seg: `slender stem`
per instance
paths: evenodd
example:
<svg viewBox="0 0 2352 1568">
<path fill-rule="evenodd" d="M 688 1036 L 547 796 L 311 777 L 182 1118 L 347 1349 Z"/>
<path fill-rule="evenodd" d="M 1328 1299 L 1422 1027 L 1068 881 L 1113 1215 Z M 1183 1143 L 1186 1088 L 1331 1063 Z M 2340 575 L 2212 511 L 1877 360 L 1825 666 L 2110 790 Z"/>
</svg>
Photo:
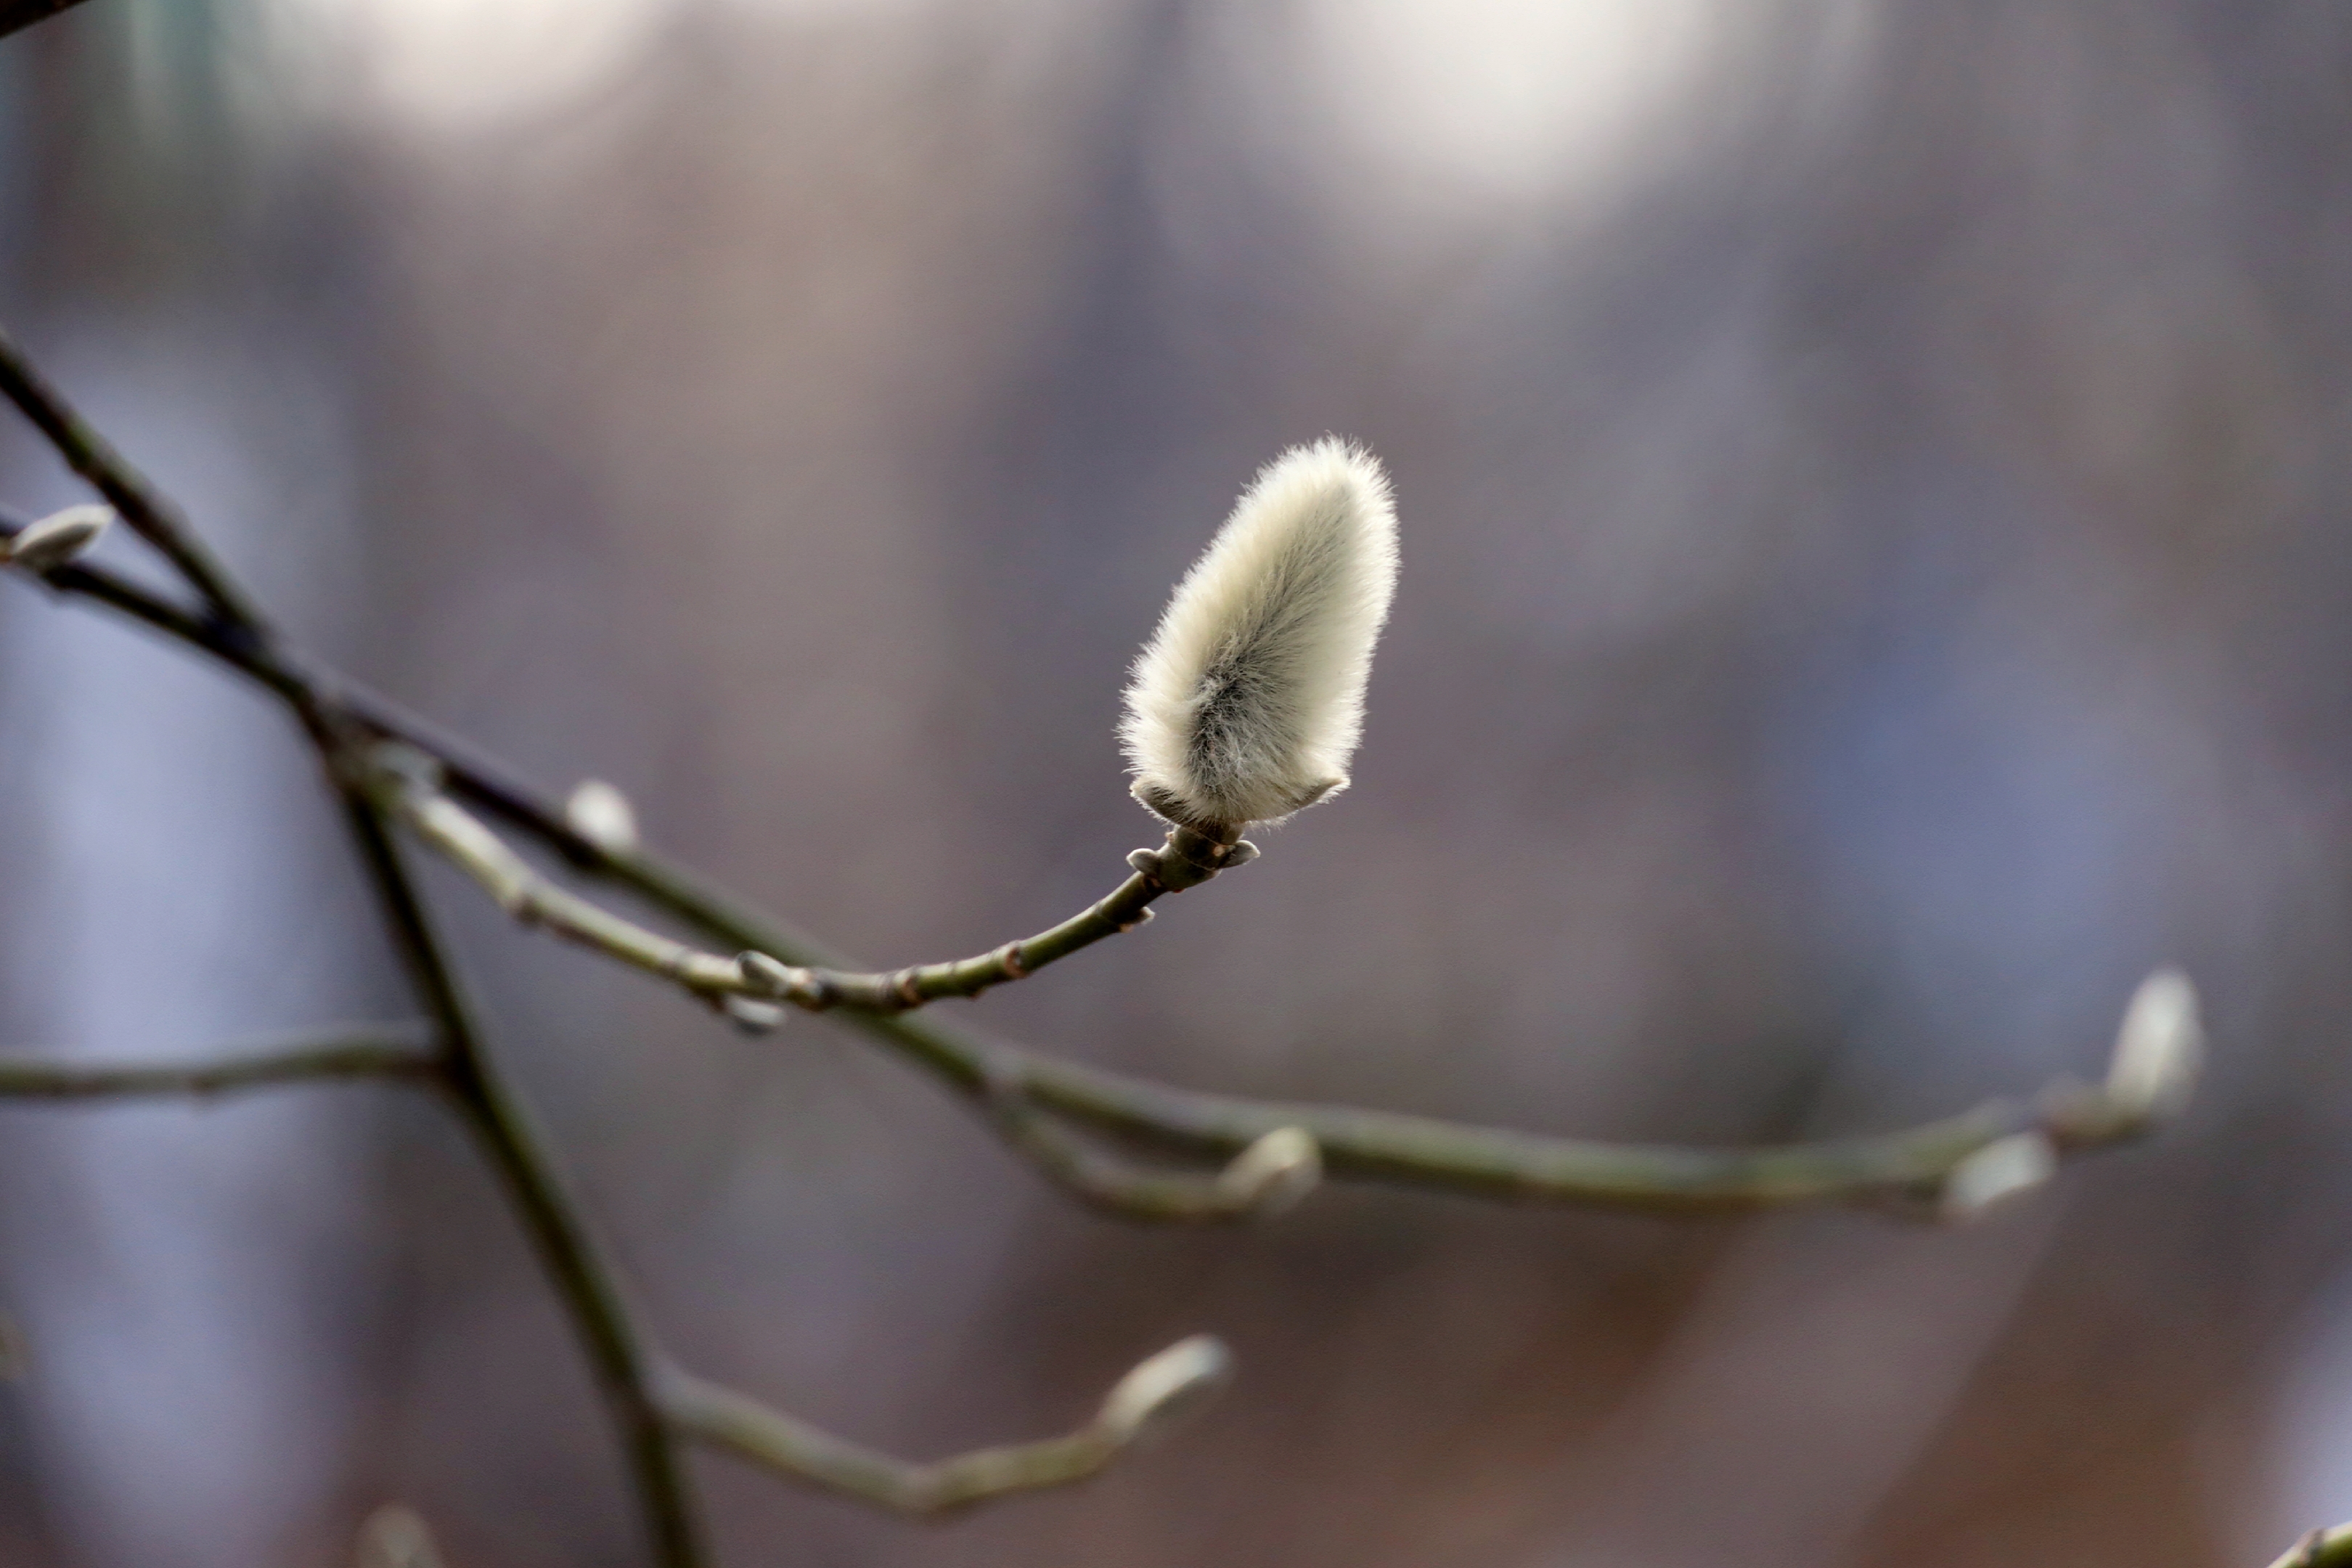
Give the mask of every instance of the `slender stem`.
<svg viewBox="0 0 2352 1568">
<path fill-rule="evenodd" d="M 430 1082 L 438 1073 L 437 1058 L 427 1051 L 432 1031 L 419 1026 L 372 1025 L 335 1031 L 311 1044 L 237 1051 L 187 1062 L 108 1064 L 0 1059 L 0 1100 L 90 1100 L 178 1096 L 205 1096 L 245 1089 L 323 1080 L 383 1079 Z"/>
<path fill-rule="evenodd" d="M 130 527 L 166 557 L 225 621 L 257 634 L 268 626 L 258 611 L 172 505 L 99 433 L 86 422 L 34 366 L 12 336 L 0 329 L 0 395 L 10 398 L 78 473 L 100 492 Z"/>
<path fill-rule="evenodd" d="M 751 965 L 736 957 L 698 951 L 607 910 L 541 873 L 487 826 L 442 793 L 443 764 L 404 742 L 386 749 L 411 754 L 373 769 L 364 784 L 373 801 L 483 888 L 508 915 L 679 985 L 705 1002 L 731 994 L 787 1001 L 814 1012 L 835 1008 L 897 1015 L 945 996 L 971 997 L 1149 920 L 1149 904 L 1164 894 L 1193 886 L 1256 855 L 1247 845 L 1211 840 L 1183 827 L 1171 828 L 1164 848 L 1134 852 L 1137 871 L 1104 900 L 1044 932 L 973 957 L 885 972 L 858 972 L 825 965 Z"/>
<path fill-rule="evenodd" d="M 663 1568 L 698 1568 L 703 1560 L 693 1509 L 672 1436 L 655 1399 L 656 1362 L 639 1334 L 615 1278 L 593 1245 L 530 1117 L 488 1061 L 469 1008 L 412 879 L 375 811 L 354 784 L 341 785 L 347 822 L 385 908 L 388 927 L 442 1033 L 444 1082 L 509 1194 L 552 1285 L 569 1310 L 623 1441 L 656 1563 Z"/>
</svg>

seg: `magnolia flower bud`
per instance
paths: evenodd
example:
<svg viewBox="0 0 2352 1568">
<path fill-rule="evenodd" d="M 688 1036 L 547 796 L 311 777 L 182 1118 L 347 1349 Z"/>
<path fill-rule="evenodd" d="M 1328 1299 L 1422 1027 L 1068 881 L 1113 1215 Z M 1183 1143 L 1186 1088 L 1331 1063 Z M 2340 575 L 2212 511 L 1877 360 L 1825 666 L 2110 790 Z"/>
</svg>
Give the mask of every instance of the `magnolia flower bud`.
<svg viewBox="0 0 2352 1568">
<path fill-rule="evenodd" d="M 1134 666 L 1120 732 L 1139 801 L 1171 822 L 1202 829 L 1283 817 L 1342 788 L 1360 733 L 1370 661 L 1393 592 L 1397 570 L 1396 525 L 1389 481 L 1372 455 L 1335 437 L 1286 453 L 1259 473 L 1199 561 L 1179 584 L 1150 641 Z"/>
<path fill-rule="evenodd" d="M 69 563 L 93 544 L 116 517 L 112 508 L 100 504 L 85 504 L 66 508 L 26 525 L 0 546 L 0 562 L 31 573 L 44 573 Z"/>
</svg>

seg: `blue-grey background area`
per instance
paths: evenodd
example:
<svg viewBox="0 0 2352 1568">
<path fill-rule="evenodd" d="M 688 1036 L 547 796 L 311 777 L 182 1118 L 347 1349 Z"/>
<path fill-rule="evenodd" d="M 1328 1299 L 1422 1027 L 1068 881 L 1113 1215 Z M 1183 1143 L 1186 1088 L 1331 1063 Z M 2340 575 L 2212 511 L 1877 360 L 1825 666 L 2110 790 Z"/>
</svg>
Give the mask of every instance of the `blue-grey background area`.
<svg viewBox="0 0 2352 1568">
<path fill-rule="evenodd" d="M 662 1332 L 689 1363 L 862 1439 L 918 1456 L 1066 1427 L 1133 1359 L 1196 1329 L 1229 1336 L 1244 1376 L 1213 1413 L 1089 1488 L 926 1529 L 698 1459 L 728 1563 L 801 1567 L 2235 1568 L 2352 1510 L 2352 22 L 2332 0 L 94 0 L 0 47 L 0 313 L 303 637 L 558 789 L 593 774 L 627 790 L 653 842 L 877 963 L 976 952 L 1076 909 L 1149 837 L 1110 741 L 1122 671 L 1171 584 L 1256 464 L 1328 430 L 1370 441 L 1396 475 L 1406 566 L 1351 791 L 1265 837 L 1264 861 L 1169 906 L 1152 928 L 957 1012 L 1046 1049 L 1202 1087 L 1358 1101 L 1586 1134 L 1715 1144 L 1883 1129 L 2098 1068 L 2132 984 L 2179 961 L 2205 989 L 2215 1060 L 2187 1125 L 1957 1234 L 1847 1213 L 1682 1224 L 1331 1190 L 1278 1226 L 1234 1234 L 1138 1231 L 1074 1211 L 906 1069 L 815 1021 L 755 1042 L 642 980 L 501 924 L 469 884 L 431 879 L 509 1067 Z M 0 1110 L 0 1303 L 29 1343 L 29 1373 L 0 1394 L 0 1563 L 234 1568 L 341 1562 L 359 1518 L 392 1498 L 423 1510 L 457 1568 L 635 1563 L 641 1549 L 581 1360 L 496 1197 L 452 1129 L 393 1091 L 339 1087 L 197 1108 Z M 316 782 L 283 721 L 244 690 L 91 611 L 0 584 L 0 1044 L 84 1057 L 161 1054 L 405 1005 Z M 13 425 L 0 441 L 0 501 L 37 510 L 79 493 Z"/>
</svg>

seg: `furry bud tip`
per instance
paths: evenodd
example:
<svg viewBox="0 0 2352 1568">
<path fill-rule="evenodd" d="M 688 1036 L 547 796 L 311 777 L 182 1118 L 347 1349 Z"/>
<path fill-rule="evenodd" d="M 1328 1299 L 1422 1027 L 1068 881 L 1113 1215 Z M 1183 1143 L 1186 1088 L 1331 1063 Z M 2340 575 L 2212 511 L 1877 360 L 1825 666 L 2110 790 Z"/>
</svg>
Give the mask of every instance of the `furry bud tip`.
<svg viewBox="0 0 2352 1568">
<path fill-rule="evenodd" d="M 1259 472 L 1204 553 L 1178 585 L 1153 637 L 1133 668 L 1120 733 L 1139 800 L 1170 822 L 1204 831 L 1283 817 L 1344 787 L 1360 733 L 1371 656 L 1392 596 L 1397 573 L 1396 522 L 1389 479 L 1370 452 L 1335 437 L 1287 452 Z"/>
<path fill-rule="evenodd" d="M 113 521 L 116 515 L 112 508 L 99 504 L 85 504 L 66 508 L 26 525 L 0 546 L 0 562 L 30 573 L 45 573 L 70 563 L 89 549 Z"/>
</svg>

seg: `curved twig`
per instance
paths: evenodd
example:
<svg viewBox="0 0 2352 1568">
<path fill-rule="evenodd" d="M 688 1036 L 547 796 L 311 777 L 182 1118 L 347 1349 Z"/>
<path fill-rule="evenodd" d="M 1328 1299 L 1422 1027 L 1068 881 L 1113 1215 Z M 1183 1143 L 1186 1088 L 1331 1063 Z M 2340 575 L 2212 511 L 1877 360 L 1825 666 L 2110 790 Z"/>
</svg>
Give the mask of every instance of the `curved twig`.
<svg viewBox="0 0 2352 1568">
<path fill-rule="evenodd" d="M 667 1418 L 679 1432 L 803 1482 L 910 1516 L 933 1518 L 1015 1493 L 1069 1485 L 1095 1475 L 1134 1443 L 1162 1429 L 1221 1386 L 1230 1374 L 1231 1356 L 1220 1341 L 1197 1335 L 1168 1348 L 1138 1365 L 1113 1387 L 1090 1422 L 1065 1436 L 986 1448 L 929 1463 L 905 1461 L 822 1430 L 738 1391 L 673 1371 L 661 1381 L 661 1401 Z"/>
</svg>

